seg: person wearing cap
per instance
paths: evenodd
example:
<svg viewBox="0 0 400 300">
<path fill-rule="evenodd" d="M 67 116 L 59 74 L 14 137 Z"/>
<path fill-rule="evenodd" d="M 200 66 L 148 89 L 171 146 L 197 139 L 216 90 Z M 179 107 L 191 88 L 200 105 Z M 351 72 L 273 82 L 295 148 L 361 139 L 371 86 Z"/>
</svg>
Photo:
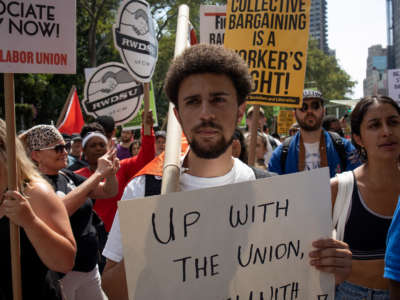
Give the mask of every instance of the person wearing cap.
<svg viewBox="0 0 400 300">
<path fill-rule="evenodd" d="M 132 156 L 131 154 L 130 147 L 133 141 L 133 134 L 132 130 L 126 128 L 122 128 L 120 141 L 121 142 L 116 145 L 117 151 L 117 157 L 121 160 L 128 158 Z"/>
<path fill-rule="evenodd" d="M 267 119 L 266 121 L 265 112 L 264 110 L 260 105 L 259 110 L 260 115 L 258 121 L 258 129 L 259 131 L 264 133 L 265 137 L 267 138 L 267 142 L 272 150 L 276 149 L 281 143 L 280 141 L 264 131 L 266 124 Z M 252 118 L 253 114 L 254 106 L 250 106 L 248 110 L 247 109 L 246 119 L 246 123 L 248 128 L 248 132 L 251 132 L 252 122 Z"/>
<path fill-rule="evenodd" d="M 269 170 L 279 174 L 286 174 L 323 167 L 329 167 L 331 177 L 346 170 L 352 170 L 361 164 L 355 155 L 355 149 L 351 142 L 336 135 L 329 133 L 322 128 L 322 122 L 325 112 L 323 95 L 318 91 L 310 90 L 303 90 L 303 107 L 295 109 L 295 117 L 300 129 L 294 136 L 286 140 L 287 145 L 284 143 L 275 149 L 269 162 Z M 341 143 L 342 152 L 339 152 L 338 139 Z M 282 159 L 283 151 L 287 157 Z"/>
<path fill-rule="evenodd" d="M 72 165 L 79 160 L 81 160 L 82 150 L 82 139 L 80 135 L 81 134 L 73 134 L 71 137 L 71 149 L 68 155 L 68 167 Z"/>
<path fill-rule="evenodd" d="M 113 148 L 98 159 L 98 164 L 93 176 L 87 179 L 66 169 L 67 161 L 67 149 L 70 144 L 66 144 L 58 130 L 53 125 L 37 125 L 24 133 L 23 137 L 26 146 L 26 150 L 41 172 L 63 201 L 69 216 L 77 248 L 74 267 L 71 271 L 61 275 L 60 281 L 63 292 L 67 300 L 94 299 L 102 300 L 107 299 L 101 288 L 101 280 L 98 265 L 99 250 L 97 230 L 93 222 L 94 218 L 92 199 L 101 199 L 114 196 L 117 192 L 118 185 L 116 174 L 119 167 L 119 162 Z M 81 144 L 85 145 L 85 138 Z"/>
<path fill-rule="evenodd" d="M 281 143 L 280 141 L 269 134 L 265 133 L 263 129 L 266 124 L 266 119 L 264 110 L 261 106 L 259 109 L 259 113 L 260 115 L 258 121 L 258 131 L 265 137 L 266 145 L 264 156 L 263 161 L 264 159 L 264 163 L 268 165 L 268 163 L 272 155 L 274 149 L 276 149 Z M 251 133 L 252 123 L 252 118 L 253 114 L 254 106 L 250 106 L 250 107 L 247 111 L 246 122 L 249 130 L 245 135 L 246 140 L 247 138 Z"/>
<path fill-rule="evenodd" d="M 156 138 L 155 145 L 155 150 L 156 156 L 160 155 L 165 149 L 166 137 L 166 132 L 162 130 L 160 130 L 155 132 L 155 140 Z"/>
</svg>

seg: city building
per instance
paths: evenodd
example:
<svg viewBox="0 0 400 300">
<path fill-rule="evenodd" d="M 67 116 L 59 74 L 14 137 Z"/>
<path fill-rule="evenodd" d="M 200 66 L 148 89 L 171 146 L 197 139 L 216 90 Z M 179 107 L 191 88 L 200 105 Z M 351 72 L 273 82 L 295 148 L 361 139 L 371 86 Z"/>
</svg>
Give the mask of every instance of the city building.
<svg viewBox="0 0 400 300">
<path fill-rule="evenodd" d="M 387 86 L 387 79 L 388 57 L 388 49 L 384 48 L 380 45 L 375 45 L 368 48 L 367 66 L 366 73 L 366 77 L 363 82 L 364 93 L 364 97 L 379 94 L 384 95 L 388 95 Z"/>
<path fill-rule="evenodd" d="M 327 31 L 327 0 L 311 0 L 310 15 L 310 36 L 317 40 L 318 42 L 319 49 L 323 50 L 327 54 L 331 53 L 328 46 Z"/>
</svg>

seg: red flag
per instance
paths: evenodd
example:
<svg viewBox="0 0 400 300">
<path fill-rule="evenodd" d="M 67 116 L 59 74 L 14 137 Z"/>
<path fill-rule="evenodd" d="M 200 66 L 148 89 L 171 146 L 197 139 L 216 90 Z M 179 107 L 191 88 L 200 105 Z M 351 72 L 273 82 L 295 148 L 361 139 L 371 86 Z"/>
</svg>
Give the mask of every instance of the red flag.
<svg viewBox="0 0 400 300">
<path fill-rule="evenodd" d="M 190 46 L 197 44 L 198 42 L 196 35 L 195 29 L 194 28 L 190 22 L 189 23 L 189 38 Z"/>
<path fill-rule="evenodd" d="M 84 124 L 83 116 L 82 113 L 77 93 L 75 88 L 75 90 L 72 95 L 72 96 L 69 100 L 69 104 L 63 120 L 58 127 L 58 130 L 62 133 L 68 134 L 71 135 L 75 133 L 80 133 L 81 130 Z"/>
</svg>

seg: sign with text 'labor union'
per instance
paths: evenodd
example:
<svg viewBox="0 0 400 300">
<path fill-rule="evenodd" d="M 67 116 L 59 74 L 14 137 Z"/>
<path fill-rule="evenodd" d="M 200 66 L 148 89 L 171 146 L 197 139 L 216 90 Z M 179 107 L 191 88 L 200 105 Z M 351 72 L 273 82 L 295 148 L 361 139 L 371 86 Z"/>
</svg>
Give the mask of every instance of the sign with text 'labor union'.
<svg viewBox="0 0 400 300">
<path fill-rule="evenodd" d="M 205 299 L 226 300 L 265 300 L 269 299 L 334 300 L 334 275 L 320 272 L 310 265 L 309 253 L 312 249 L 312 242 L 320 238 L 330 236 L 332 231 L 330 190 L 328 167 L 310 171 L 211 188 L 122 201 L 118 204 L 129 299 L 142 300 L 154 299 L 173 300 L 201 300 Z"/>
<path fill-rule="evenodd" d="M 76 7 L 75 0 L 62 1 L 52 0 L 0 0 L 0 72 L 7 73 L 49 73 L 70 74 L 76 72 Z"/>
<path fill-rule="evenodd" d="M 254 88 L 248 99 L 248 103 L 264 105 L 274 105 L 290 107 L 301 107 L 302 93 L 304 87 L 309 29 L 309 22 L 310 0 L 303 0 L 289 1 L 285 0 L 269 1 L 247 0 L 228 0 L 227 5 L 225 31 L 225 47 L 233 49 L 248 63 L 254 83 Z"/>
</svg>

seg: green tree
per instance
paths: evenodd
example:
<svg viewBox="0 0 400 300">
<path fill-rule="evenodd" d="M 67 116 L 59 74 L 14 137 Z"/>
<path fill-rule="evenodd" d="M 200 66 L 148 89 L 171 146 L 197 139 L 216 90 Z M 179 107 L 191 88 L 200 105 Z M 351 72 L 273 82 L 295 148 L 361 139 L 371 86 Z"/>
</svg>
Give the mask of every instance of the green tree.
<svg viewBox="0 0 400 300">
<path fill-rule="evenodd" d="M 348 99 L 347 95 L 352 93 L 352 89 L 355 85 L 356 81 L 351 81 L 350 77 L 339 65 L 336 57 L 328 55 L 318 48 L 315 40 L 310 39 L 308 49 L 305 86 L 314 87 L 321 91 L 326 99 Z"/>
</svg>

